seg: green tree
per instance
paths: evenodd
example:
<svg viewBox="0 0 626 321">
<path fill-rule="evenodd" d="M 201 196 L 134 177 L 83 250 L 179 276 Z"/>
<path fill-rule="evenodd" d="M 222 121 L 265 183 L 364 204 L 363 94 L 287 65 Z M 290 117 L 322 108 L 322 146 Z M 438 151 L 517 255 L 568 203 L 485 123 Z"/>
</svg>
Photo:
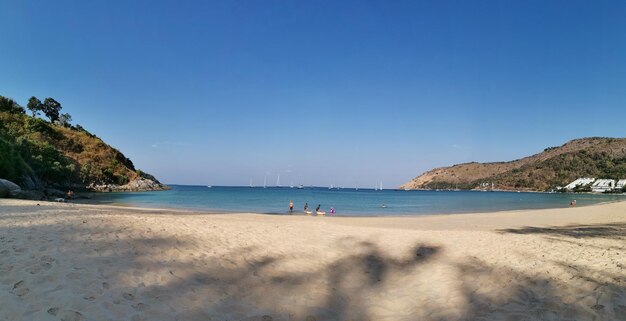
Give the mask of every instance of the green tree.
<svg viewBox="0 0 626 321">
<path fill-rule="evenodd" d="M 24 113 L 24 111 L 22 107 L 13 100 L 9 98 L 2 96 L 0 96 L 0 111 L 2 111 L 12 113 Z"/>
<path fill-rule="evenodd" d="M 52 98 L 50 97 L 49 97 L 44 100 L 43 105 L 43 111 L 47 118 L 48 117 L 51 122 L 55 122 L 59 120 L 60 115 L 60 111 L 62 108 L 61 104 Z"/>
<path fill-rule="evenodd" d="M 34 96 L 32 96 L 28 101 L 27 107 L 31 112 L 33 117 L 35 117 L 39 112 L 43 110 L 43 106 L 40 100 Z"/>
<path fill-rule="evenodd" d="M 55 123 L 59 125 L 68 128 L 71 126 L 72 117 L 68 113 L 64 113 L 59 116 L 59 119 Z"/>
</svg>

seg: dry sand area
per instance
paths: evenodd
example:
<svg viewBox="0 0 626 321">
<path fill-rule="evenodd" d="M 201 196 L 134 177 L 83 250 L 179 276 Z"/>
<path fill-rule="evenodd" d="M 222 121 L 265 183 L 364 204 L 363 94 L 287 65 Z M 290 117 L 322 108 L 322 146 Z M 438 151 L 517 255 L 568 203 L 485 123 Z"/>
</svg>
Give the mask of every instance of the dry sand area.
<svg viewBox="0 0 626 321">
<path fill-rule="evenodd" d="M 481 214 L 447 215 L 433 217 L 363 218 L 276 216 L 252 214 L 210 214 L 83 205 L 43 203 L 39 207 L 32 201 L 0 200 L 0 320 L 300 320 L 585 320 L 626 320 L 626 202 L 585 207 Z"/>
</svg>

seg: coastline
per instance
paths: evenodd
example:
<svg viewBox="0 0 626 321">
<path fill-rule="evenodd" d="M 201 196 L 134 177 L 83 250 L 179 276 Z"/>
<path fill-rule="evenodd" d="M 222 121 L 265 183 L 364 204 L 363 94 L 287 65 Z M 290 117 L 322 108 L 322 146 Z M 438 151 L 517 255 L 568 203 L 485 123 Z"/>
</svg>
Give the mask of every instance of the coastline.
<svg viewBox="0 0 626 321">
<path fill-rule="evenodd" d="M 139 204 L 111 201 L 109 202 L 95 201 L 89 198 L 85 198 L 70 202 L 77 205 L 85 205 L 108 206 L 127 208 L 153 209 L 190 212 L 212 214 L 230 214 L 253 213 L 265 215 L 292 215 L 286 210 L 282 212 L 274 211 L 265 212 L 241 210 L 227 210 L 216 208 L 186 206 L 162 206 L 163 204 L 153 206 L 150 204 Z M 352 211 L 347 215 L 340 213 L 333 216 L 336 217 L 401 217 L 451 215 L 462 215 L 486 213 L 493 213 L 523 211 L 544 210 L 551 209 L 568 208 L 569 204 L 563 203 L 558 206 L 552 205 L 545 206 L 514 209 L 492 209 L 488 210 L 474 209 L 461 211 L 447 212 L 440 212 L 418 213 L 408 212 L 404 213 L 390 212 L 383 210 L 377 213 L 355 214 Z M 626 194 L 612 194 L 608 196 L 624 196 L 624 199 L 612 200 L 608 200 L 587 204 L 579 202 L 578 207 L 584 207 L 615 202 L 622 202 L 626 201 Z M 585 193 L 565 193 L 574 197 L 578 195 L 583 197 L 587 195 L 601 195 L 603 194 Z M 555 194 L 544 192 L 521 192 L 519 193 L 538 194 Z M 518 192 L 506 191 L 494 191 L 498 193 L 516 194 Z M 304 215 L 302 211 L 295 210 L 293 215 Z M 459 192 L 479 192 L 481 191 L 461 191 Z M 241 186 L 235 186 L 237 189 Z M 447 192 L 455 192 L 453 191 L 444 191 Z M 562 192 L 557 195 L 562 195 Z"/>
<path fill-rule="evenodd" d="M 0 199 L 0 303 L 0 319 L 48 320 L 52 319 L 194 320 L 382 320 L 548 319 L 553 318 L 618 320 L 626 311 L 626 281 L 623 277 L 626 267 L 626 201 L 574 208 L 404 217 L 313 217 L 301 215 L 217 214 L 193 211 L 120 207 L 107 205 L 68 204 Z"/>
</svg>

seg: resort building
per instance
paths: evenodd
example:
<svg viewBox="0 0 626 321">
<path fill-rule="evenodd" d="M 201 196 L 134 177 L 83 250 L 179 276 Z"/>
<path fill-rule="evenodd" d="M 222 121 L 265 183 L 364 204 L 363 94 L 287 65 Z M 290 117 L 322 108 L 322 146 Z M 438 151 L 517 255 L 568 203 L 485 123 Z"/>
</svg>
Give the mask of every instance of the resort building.
<svg viewBox="0 0 626 321">
<path fill-rule="evenodd" d="M 613 190 L 615 186 L 615 180 L 611 179 L 598 179 L 598 180 L 594 182 L 591 188 L 593 192 L 604 192 Z"/>
<path fill-rule="evenodd" d="M 617 183 L 615 188 L 618 189 L 623 189 L 626 185 L 626 179 L 620 179 Z"/>
<path fill-rule="evenodd" d="M 564 187 L 566 188 L 564 189 L 573 190 L 575 187 L 580 186 L 584 186 L 593 183 L 595 180 L 595 178 L 579 178 Z"/>
</svg>

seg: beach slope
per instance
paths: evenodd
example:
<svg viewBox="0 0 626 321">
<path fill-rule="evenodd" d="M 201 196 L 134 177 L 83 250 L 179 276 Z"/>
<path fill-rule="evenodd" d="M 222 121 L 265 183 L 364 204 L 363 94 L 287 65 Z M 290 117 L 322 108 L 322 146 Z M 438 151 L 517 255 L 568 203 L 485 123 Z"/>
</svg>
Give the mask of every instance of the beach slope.
<svg viewBox="0 0 626 321">
<path fill-rule="evenodd" d="M 420 217 L 368 218 L 281 216 L 250 214 L 212 214 L 85 205 L 42 203 L 0 199 L 0 320 L 395 320 L 622 320 L 626 313 L 626 202 L 577 208 Z"/>
</svg>

